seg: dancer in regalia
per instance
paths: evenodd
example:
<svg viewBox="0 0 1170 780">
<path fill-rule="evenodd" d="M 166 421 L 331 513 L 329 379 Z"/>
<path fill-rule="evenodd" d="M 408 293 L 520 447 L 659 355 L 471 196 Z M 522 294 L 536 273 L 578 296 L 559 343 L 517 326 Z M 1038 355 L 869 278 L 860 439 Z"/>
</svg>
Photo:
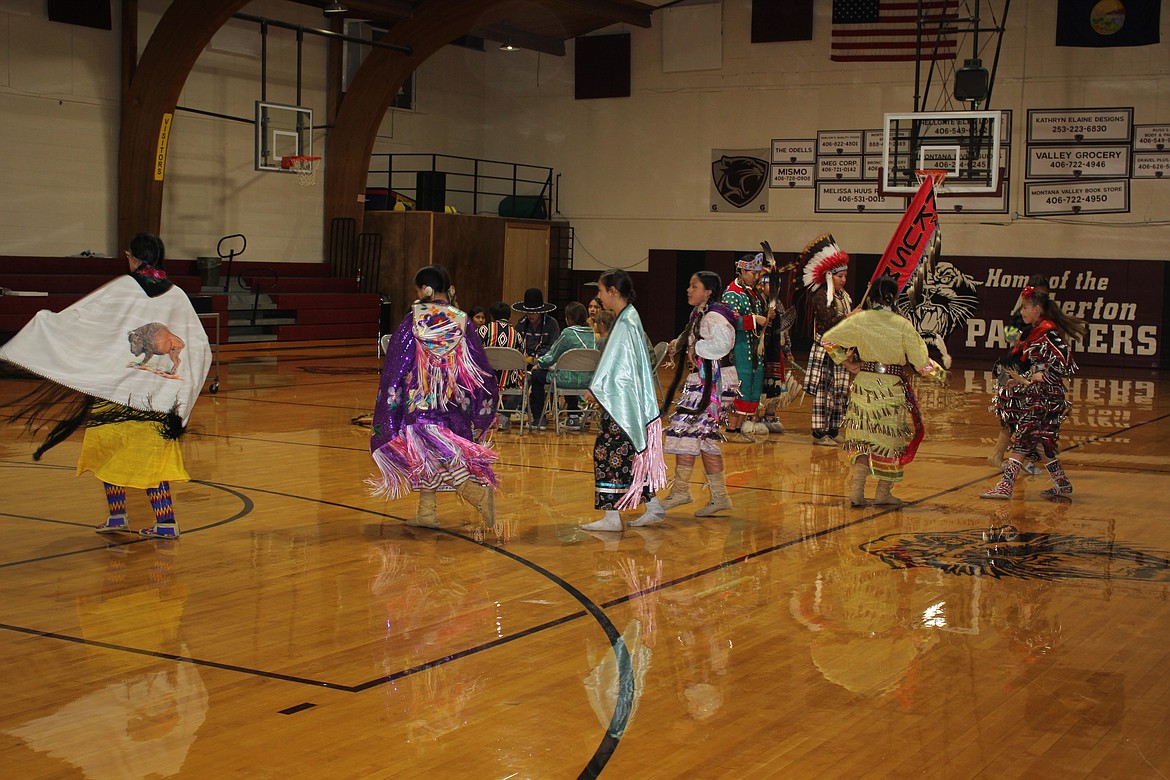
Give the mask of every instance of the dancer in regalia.
<svg viewBox="0 0 1170 780">
<path fill-rule="evenodd" d="M 794 362 L 790 344 L 789 331 L 796 312 L 780 302 L 779 286 L 783 277 L 774 260 L 765 268 L 766 272 L 757 286 L 760 295 L 767 303 L 770 315 L 760 346 L 760 353 L 764 365 L 762 391 L 753 433 L 762 433 L 760 425 L 771 433 L 784 434 L 784 427 L 777 415 L 778 408 L 786 407 L 793 399 L 793 390 L 800 391 L 800 384 L 792 374 Z"/>
<path fill-rule="evenodd" d="M 604 272 L 599 279 L 599 295 L 606 309 L 615 313 L 616 320 L 590 384 L 590 394 L 602 409 L 599 432 L 594 445 L 595 508 L 606 512 L 601 519 L 582 525 L 584 530 L 618 532 L 624 530 L 620 510 L 633 508 L 654 498 L 654 491 L 666 485 L 666 471 L 662 451 L 662 425 L 645 334 L 638 313 L 634 307 L 635 292 L 629 273 L 619 268 Z"/>
<path fill-rule="evenodd" d="M 726 440 L 733 442 L 753 442 L 750 432 L 768 434 L 768 429 L 762 422 L 757 426 L 753 418 L 758 408 L 763 384 L 764 370 L 759 344 L 769 320 L 766 303 L 754 287 L 763 275 L 763 253 L 744 255 L 736 263 L 737 275 L 721 296 L 722 303 L 735 314 L 736 342 L 734 348 L 734 362 L 739 385 L 739 394 L 733 402 L 733 410 L 728 415 Z"/>
<path fill-rule="evenodd" d="M 874 283 L 871 308 L 851 315 L 824 333 L 821 341 L 831 359 L 857 372 L 851 386 L 847 412 L 844 419 L 845 448 L 853 463 L 850 486 L 850 502 L 854 507 L 865 506 L 865 482 L 871 474 L 877 481 L 875 505 L 900 505 L 903 501 L 892 494 L 893 485 L 903 479 L 905 466 L 912 461 L 925 432 L 916 399 L 910 384 L 908 366 L 921 375 L 943 381 L 946 372 L 929 357 L 926 343 L 910 321 L 894 311 L 899 292 L 897 282 L 892 276 L 882 276 Z"/>
<path fill-rule="evenodd" d="M 1020 314 L 1028 330 L 1016 343 L 1003 369 L 1008 377 L 996 398 L 995 409 L 1001 420 L 1011 425 L 1011 443 L 1008 457 L 1003 466 L 1003 476 L 992 489 L 981 494 L 981 498 L 1006 500 L 1012 497 L 1015 481 L 1027 461 L 1042 462 L 1053 480 L 1053 487 L 1040 492 L 1046 498 L 1068 497 L 1072 492 L 1072 486 L 1058 458 L 1060 427 L 1069 410 L 1065 382 L 1077 369 L 1067 339 L 1082 339 L 1087 331 L 1086 321 L 1062 311 L 1047 292 L 1030 286 L 1023 290 Z"/>
<path fill-rule="evenodd" d="M 840 427 L 843 422 L 849 398 L 849 371 L 831 360 L 821 343 L 822 335 L 846 317 L 852 309 L 851 299 L 844 287 L 847 280 L 849 256 L 837 246 L 831 234 L 823 234 L 808 245 L 801 253 L 800 260 L 804 268 L 803 281 L 812 294 L 813 343 L 810 352 L 805 379 L 805 390 L 813 399 L 811 421 L 813 444 L 825 446 L 836 446 Z"/>
<path fill-rule="evenodd" d="M 496 418 L 497 384 L 479 338 L 468 338 L 469 317 L 452 303 L 453 289 L 446 270 L 436 264 L 422 267 L 414 276 L 418 299 L 394 335 L 385 357 L 375 408 L 370 450 L 381 474 L 370 481 L 374 494 L 396 499 L 414 490 L 420 493 L 417 513 L 408 525 L 438 527 L 436 491 L 453 489 L 479 511 L 488 527 L 494 525 L 495 452 L 483 443 Z"/>
<path fill-rule="evenodd" d="M 720 361 L 733 350 L 736 337 L 736 314 L 720 302 L 722 283 L 717 273 L 700 270 L 692 276 L 687 291 L 687 302 L 693 307 L 686 330 L 670 345 L 677 366 L 675 376 L 665 395 L 662 408 L 667 410 L 684 376 L 682 395 L 667 425 L 664 452 L 675 455 L 675 472 L 670 492 L 660 503 L 657 498 L 651 501 L 644 516 L 631 522 L 632 526 L 649 524 L 663 519 L 665 512 L 693 501 L 690 489 L 690 479 L 696 460 L 701 457 L 710 491 L 709 504 L 695 512 L 696 517 L 705 517 L 733 507 L 726 488 L 724 462 L 720 444 L 723 439 L 719 429 L 721 412 L 721 378 Z"/>
<path fill-rule="evenodd" d="M 1013 360 L 1011 352 L 1021 338 L 1026 336 L 1030 328 L 1024 321 L 1021 314 L 1024 298 L 1022 293 L 1018 298 L 1005 324 L 1004 332 L 1009 350 L 1007 354 L 996 361 L 993 370 L 997 397 L 1004 394 L 1009 375 L 1005 368 L 1011 365 Z M 1006 403 L 993 403 L 991 409 L 1000 419 L 1000 430 L 992 453 L 988 458 L 988 464 L 1002 469 L 1005 464 L 1005 460 L 1015 422 L 1011 410 L 1011 405 Z M 1042 274 L 1033 274 L 1029 278 L 1027 287 L 1050 294 L 1048 277 Z M 1024 463 L 1024 470 L 1031 475 L 1039 474 L 1038 469 L 1030 461 Z"/>
<path fill-rule="evenodd" d="M 55 410 L 52 429 L 33 457 L 37 459 L 84 424 L 86 428 L 76 473 L 93 472 L 104 484 L 109 516 L 96 530 L 100 533 L 132 533 L 127 515 L 126 487 L 146 489 L 154 514 L 154 524 L 137 532 L 144 537 L 170 539 L 180 537 L 169 482 L 189 480 L 179 445 L 212 360 L 207 336 L 185 292 L 168 280 L 164 265 L 164 244 L 155 234 L 139 233 L 132 239 L 126 255 L 130 271 L 58 313 L 43 310 L 0 350 L 0 360 L 8 361 L 46 380 L 41 387 L 15 402 L 9 420 L 21 420 L 35 433 L 51 421 L 46 414 L 62 401 L 67 404 L 63 419 Z"/>
</svg>

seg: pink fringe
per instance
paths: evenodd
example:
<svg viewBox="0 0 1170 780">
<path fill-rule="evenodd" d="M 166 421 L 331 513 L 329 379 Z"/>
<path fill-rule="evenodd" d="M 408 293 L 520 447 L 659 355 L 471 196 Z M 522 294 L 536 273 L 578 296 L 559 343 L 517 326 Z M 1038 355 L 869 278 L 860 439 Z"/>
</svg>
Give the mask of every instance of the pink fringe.
<svg viewBox="0 0 1170 780">
<path fill-rule="evenodd" d="M 436 425 L 409 425 L 399 435 L 371 453 L 381 475 L 367 480 L 373 495 L 390 499 L 403 497 L 421 482 L 432 482 L 449 473 L 465 470 L 480 483 L 497 486 L 498 480 L 491 465 L 499 456 L 491 449 L 458 436 L 445 427 Z"/>
<path fill-rule="evenodd" d="M 664 458 L 662 438 L 662 422 L 660 416 L 646 426 L 646 448 L 634 456 L 631 477 L 631 487 L 615 505 L 616 510 L 622 510 L 634 508 L 640 504 L 643 486 L 647 486 L 652 492 L 667 486 L 667 472 Z"/>
<path fill-rule="evenodd" d="M 456 389 L 461 388 L 470 388 L 474 391 L 483 391 L 487 390 L 486 379 L 492 375 L 483 371 L 475 362 L 466 344 L 460 343 L 449 355 L 437 356 L 429 351 L 419 342 L 416 346 L 416 362 L 421 368 L 419 380 L 420 390 L 443 411 L 448 411 L 453 404 L 457 406 Z"/>
</svg>

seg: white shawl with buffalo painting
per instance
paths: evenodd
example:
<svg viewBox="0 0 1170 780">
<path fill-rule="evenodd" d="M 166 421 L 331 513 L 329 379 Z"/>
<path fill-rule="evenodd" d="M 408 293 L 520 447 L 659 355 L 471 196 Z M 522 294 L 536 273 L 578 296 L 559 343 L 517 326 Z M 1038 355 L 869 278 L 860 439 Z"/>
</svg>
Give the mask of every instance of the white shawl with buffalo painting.
<svg viewBox="0 0 1170 780">
<path fill-rule="evenodd" d="M 115 279 L 59 313 L 43 309 L 9 342 L 0 348 L 0 360 L 8 361 L 40 377 L 91 396 L 147 412 L 177 413 L 185 426 L 207 375 L 212 358 L 207 336 L 186 294 L 176 286 L 151 299 L 129 274 Z"/>
</svg>

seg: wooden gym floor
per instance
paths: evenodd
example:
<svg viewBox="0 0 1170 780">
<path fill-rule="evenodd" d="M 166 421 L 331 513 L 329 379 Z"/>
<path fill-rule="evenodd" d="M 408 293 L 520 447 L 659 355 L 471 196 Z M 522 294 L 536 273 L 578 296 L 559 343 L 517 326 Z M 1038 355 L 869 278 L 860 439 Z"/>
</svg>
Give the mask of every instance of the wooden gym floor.
<svg viewBox="0 0 1170 780">
<path fill-rule="evenodd" d="M 30 442 L 14 427 L 0 427 L 0 680 L 0 775 L 11 778 L 422 778 L 1170 777 L 1170 386 L 1166 374 L 1083 370 L 1072 388 L 1076 406 L 1064 429 L 1065 465 L 1076 489 L 1071 502 L 1049 503 L 1037 496 L 1047 479 L 1023 479 L 1012 502 L 978 500 L 997 474 L 985 461 L 995 434 L 983 370 L 957 369 L 945 389 L 921 388 L 928 438 L 897 491 L 908 503 L 901 509 L 847 507 L 845 461 L 837 449 L 810 446 L 807 401 L 781 415 L 790 432 L 752 445 L 724 445 L 734 509 L 724 517 L 693 518 L 706 497 L 694 475 L 696 504 L 671 512 L 665 523 L 614 535 L 584 533 L 576 524 L 593 519 L 590 434 L 500 434 L 499 524 L 489 531 L 454 495 L 440 495 L 441 531 L 407 528 L 415 497 L 386 503 L 366 495 L 368 431 L 350 423 L 374 403 L 378 364 L 370 348 L 225 354 L 219 394 L 202 396 L 183 447 L 194 482 L 173 486 L 183 538 L 172 543 L 98 536 L 91 528 L 104 518 L 104 494 L 93 475 L 74 476 L 79 436 L 33 463 Z M 147 526 L 151 512 L 141 491 L 130 491 L 131 522 Z M 0 402 L 14 399 L 27 383 L 0 380 Z"/>
</svg>

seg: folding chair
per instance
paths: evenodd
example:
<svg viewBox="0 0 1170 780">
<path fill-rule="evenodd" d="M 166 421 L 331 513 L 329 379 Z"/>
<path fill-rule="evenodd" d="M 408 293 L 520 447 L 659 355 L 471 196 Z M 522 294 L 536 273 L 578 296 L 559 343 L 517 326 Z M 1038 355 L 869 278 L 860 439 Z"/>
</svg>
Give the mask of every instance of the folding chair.
<svg viewBox="0 0 1170 780">
<path fill-rule="evenodd" d="M 528 416 L 529 376 L 524 355 L 514 348 L 487 346 L 485 351 L 492 369 L 497 372 L 497 377 L 500 381 L 498 414 L 520 415 L 519 432 L 523 435 Z M 504 388 L 501 371 L 518 371 L 522 379 L 521 388 Z M 518 410 L 509 410 L 504 407 L 505 398 L 519 396 L 521 400 Z"/>
<path fill-rule="evenodd" d="M 668 342 L 663 341 L 653 346 L 652 354 L 652 374 L 657 398 L 661 401 L 663 396 L 664 390 L 659 377 L 659 369 L 666 358 L 669 346 Z"/>
<path fill-rule="evenodd" d="M 561 415 L 580 414 L 583 421 L 586 415 L 595 413 L 585 409 L 573 410 L 559 408 L 559 398 L 574 396 L 582 399 L 588 391 L 588 387 L 580 388 L 561 388 L 557 381 L 557 371 L 576 371 L 591 372 L 595 370 L 602 354 L 596 349 L 577 348 L 565 351 L 549 369 L 549 387 L 544 411 L 548 411 L 550 406 L 553 412 L 555 433 L 559 436 Z"/>
</svg>

